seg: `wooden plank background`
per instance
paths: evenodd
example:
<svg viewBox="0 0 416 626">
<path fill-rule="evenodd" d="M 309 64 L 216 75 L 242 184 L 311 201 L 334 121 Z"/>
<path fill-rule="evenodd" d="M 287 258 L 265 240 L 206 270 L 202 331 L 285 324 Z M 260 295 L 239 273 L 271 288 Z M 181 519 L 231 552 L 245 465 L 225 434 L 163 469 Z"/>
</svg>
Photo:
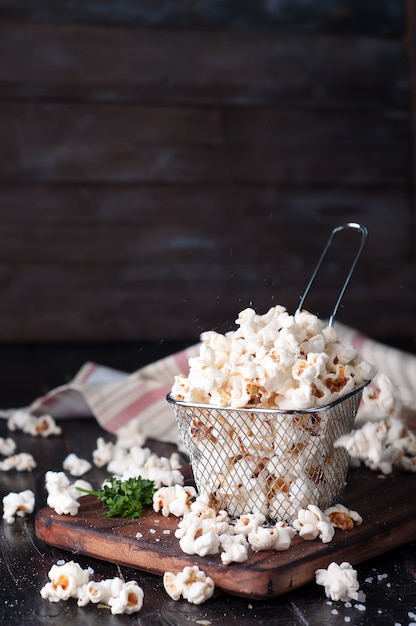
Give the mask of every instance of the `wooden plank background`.
<svg viewBox="0 0 416 626">
<path fill-rule="evenodd" d="M 415 18 L 411 0 L 348 0 L 257 2 L 135 2 L 37 2 L 0 0 L 0 280 L 1 290 L 0 343 L 14 342 L 196 340 L 201 330 L 233 328 L 238 311 L 252 304 L 260 313 L 277 303 L 294 310 L 332 227 L 347 221 L 360 221 L 370 230 L 368 243 L 337 318 L 379 339 L 416 345 L 414 146 Z M 329 313 L 351 251 L 350 241 L 343 241 L 314 290 L 310 308 L 323 316 Z"/>
</svg>

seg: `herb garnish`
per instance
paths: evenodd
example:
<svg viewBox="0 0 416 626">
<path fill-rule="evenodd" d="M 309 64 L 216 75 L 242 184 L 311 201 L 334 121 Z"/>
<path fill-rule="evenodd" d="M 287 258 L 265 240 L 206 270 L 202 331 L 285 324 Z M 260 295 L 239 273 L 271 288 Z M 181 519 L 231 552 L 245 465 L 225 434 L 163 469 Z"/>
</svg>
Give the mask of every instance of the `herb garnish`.
<svg viewBox="0 0 416 626">
<path fill-rule="evenodd" d="M 89 490 L 77 487 L 79 491 L 95 496 L 101 500 L 104 506 L 108 509 L 104 514 L 109 517 L 123 517 L 131 519 L 141 517 L 144 506 L 152 504 L 153 500 L 153 495 L 156 490 L 153 481 L 138 476 L 123 480 L 113 476 L 106 480 L 102 488 L 98 490 Z"/>
</svg>

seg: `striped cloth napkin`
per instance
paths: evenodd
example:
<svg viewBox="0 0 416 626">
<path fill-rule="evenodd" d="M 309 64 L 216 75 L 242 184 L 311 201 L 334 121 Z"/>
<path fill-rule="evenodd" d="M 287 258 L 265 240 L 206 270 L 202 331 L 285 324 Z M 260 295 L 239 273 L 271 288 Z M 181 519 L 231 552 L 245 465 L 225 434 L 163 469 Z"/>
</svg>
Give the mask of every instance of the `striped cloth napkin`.
<svg viewBox="0 0 416 626">
<path fill-rule="evenodd" d="M 48 413 L 56 418 L 83 416 L 94 416 L 102 427 L 111 432 L 115 432 L 132 419 L 138 419 L 143 432 L 148 436 L 158 440 L 179 443 L 179 434 L 171 405 L 166 401 L 166 397 L 172 386 L 174 376 L 180 373 L 188 374 L 188 358 L 199 353 L 199 343 L 148 365 L 130 374 L 98 365 L 91 362 L 85 363 L 72 381 L 51 391 L 44 396 L 35 400 L 28 409 L 36 415 Z M 404 406 L 416 409 L 416 356 L 375 341 L 353 329 L 336 322 L 335 326 L 342 342 L 353 344 L 357 351 L 363 358 L 377 366 L 380 372 L 389 377 L 396 387 L 400 398 Z"/>
</svg>

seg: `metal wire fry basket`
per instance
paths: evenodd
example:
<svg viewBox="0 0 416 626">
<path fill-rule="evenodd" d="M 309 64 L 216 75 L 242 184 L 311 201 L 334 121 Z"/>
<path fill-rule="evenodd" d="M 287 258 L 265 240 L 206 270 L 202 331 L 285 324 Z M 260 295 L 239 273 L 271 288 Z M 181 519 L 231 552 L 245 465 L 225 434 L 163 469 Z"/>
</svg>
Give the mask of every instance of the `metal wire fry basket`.
<svg viewBox="0 0 416 626">
<path fill-rule="evenodd" d="M 335 448 L 333 444 L 342 435 L 351 431 L 367 381 L 350 392 L 325 406 L 299 410 L 286 410 L 271 408 L 249 408 L 237 409 L 190 403 L 176 400 L 169 394 L 166 399 L 172 404 L 181 436 L 189 455 L 198 492 L 208 493 L 219 509 L 226 510 L 232 518 L 251 512 L 261 512 L 271 521 L 291 521 L 300 509 L 313 503 L 323 510 L 340 500 L 344 488 L 349 464 L 348 454 L 344 448 Z M 334 228 L 301 299 L 297 312 L 302 309 L 305 299 L 336 234 L 347 229 L 360 233 L 360 244 L 337 298 L 328 325 L 332 326 L 343 295 L 367 238 L 367 229 L 361 225 L 353 222 Z"/>
<path fill-rule="evenodd" d="M 230 516 L 236 518 L 246 513 L 261 512 L 271 521 L 292 520 L 300 509 L 312 504 L 324 509 L 339 501 L 344 489 L 349 465 L 348 454 L 344 448 L 335 448 L 333 444 L 338 437 L 351 431 L 365 384 L 327 406 L 301 411 L 289 411 L 269 409 L 233 409 L 186 403 L 173 399 L 169 394 L 167 399 L 172 404 L 182 439 L 189 455 L 197 488 L 200 493 L 208 493 L 218 509 L 227 511 Z"/>
</svg>

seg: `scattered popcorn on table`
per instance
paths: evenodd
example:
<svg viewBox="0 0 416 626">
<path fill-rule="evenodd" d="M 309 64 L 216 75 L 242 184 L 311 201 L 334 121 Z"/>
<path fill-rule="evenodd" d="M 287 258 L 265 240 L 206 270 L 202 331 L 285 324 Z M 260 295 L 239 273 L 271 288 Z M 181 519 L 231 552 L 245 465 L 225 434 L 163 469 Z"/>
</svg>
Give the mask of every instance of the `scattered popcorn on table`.
<svg viewBox="0 0 416 626">
<path fill-rule="evenodd" d="M 61 434 L 62 430 L 56 423 L 53 417 L 46 414 L 38 417 L 23 409 L 18 409 L 12 413 L 7 422 L 8 429 L 12 431 L 20 430 L 27 434 L 34 436 L 38 436 L 47 437 L 51 435 L 57 435 Z"/>
<path fill-rule="evenodd" d="M 75 515 L 78 513 L 79 505 L 79 499 L 86 494 L 78 490 L 77 487 L 92 490 L 92 486 L 86 481 L 79 479 L 72 484 L 64 472 L 59 472 L 47 471 L 45 477 L 45 486 L 48 493 L 47 502 L 48 506 L 54 509 L 57 514 L 62 515 L 66 514 Z"/>
<path fill-rule="evenodd" d="M 63 460 L 63 469 L 69 472 L 73 476 L 78 477 L 88 472 L 92 468 L 92 464 L 88 460 L 79 458 L 75 453 L 71 453 Z"/>
<path fill-rule="evenodd" d="M 31 471 L 38 466 L 33 456 L 30 453 L 22 452 L 10 456 L 0 462 L 0 470 L 5 471 L 15 470 L 18 471 Z"/>
<path fill-rule="evenodd" d="M 116 434 L 117 438 L 116 445 L 120 448 L 124 448 L 128 449 L 132 447 L 132 446 L 143 447 L 145 443 L 146 439 L 146 435 L 144 432 L 140 423 L 140 419 L 132 419 L 123 426 L 118 429 Z"/>
<path fill-rule="evenodd" d="M 103 437 L 98 437 L 96 444 L 96 448 L 92 454 L 93 462 L 96 467 L 103 467 L 109 464 L 113 458 L 115 453 L 115 444 L 111 441 L 106 442 Z"/>
<path fill-rule="evenodd" d="M 77 598 L 79 588 L 88 583 L 90 575 L 92 571 L 90 568 L 86 569 L 82 569 L 80 565 L 72 560 L 61 565 L 54 564 L 49 571 L 48 576 L 51 582 L 47 583 L 40 591 L 42 598 L 47 599 L 51 602 L 57 602 L 71 598 Z"/>
<path fill-rule="evenodd" d="M 396 418 L 387 418 L 374 422 L 368 421 L 361 428 L 354 430 L 349 434 L 339 437 L 334 444 L 335 447 L 344 447 L 351 456 L 353 466 L 362 463 L 371 469 L 387 474 L 392 473 L 394 467 L 407 471 L 416 472 L 416 435 L 406 427 L 402 421 Z"/>
<path fill-rule="evenodd" d="M 293 522 L 293 526 L 298 532 L 301 537 L 306 540 L 313 540 L 319 537 L 323 543 L 327 543 L 331 541 L 334 535 L 335 531 L 328 516 L 324 513 L 315 505 L 310 505 L 305 509 L 301 509 L 298 513 L 298 517 Z"/>
<path fill-rule="evenodd" d="M 362 523 L 362 518 L 360 514 L 356 511 L 350 510 L 346 507 L 340 503 L 328 508 L 324 512 L 329 519 L 331 523 L 335 528 L 339 528 L 343 530 L 351 530 Z"/>
<path fill-rule="evenodd" d="M 7 523 L 12 524 L 15 520 L 15 516 L 23 517 L 33 512 L 35 503 L 35 494 L 30 490 L 25 490 L 17 493 L 11 492 L 3 497 L 3 518 Z"/>
<path fill-rule="evenodd" d="M 117 577 L 100 581 L 93 581 L 89 579 L 93 572 L 92 568 L 82 569 L 80 565 L 72 560 L 61 564 L 53 565 L 48 574 L 51 582 L 47 583 L 40 591 L 42 598 L 47 599 L 51 602 L 67 601 L 70 597 L 77 599 L 77 604 L 81 607 L 85 606 L 90 602 L 96 604 L 101 603 L 109 606 L 113 615 L 122 614 L 133 614 L 142 608 L 144 595 L 143 591 L 136 581 L 124 581 Z"/>
<path fill-rule="evenodd" d="M 179 600 L 181 596 L 190 603 L 198 605 L 211 598 L 215 590 L 215 585 L 213 579 L 207 575 L 196 566 L 186 566 L 183 570 L 176 575 L 170 572 L 165 572 L 163 579 L 164 588 L 170 597 L 175 601 Z"/>
<path fill-rule="evenodd" d="M 142 588 L 138 585 L 136 581 L 129 581 L 124 583 L 118 595 L 109 598 L 108 603 L 111 609 L 111 613 L 115 615 L 118 614 L 131 614 L 137 612 L 142 608 L 144 595 Z"/>
<path fill-rule="evenodd" d="M 331 562 L 327 569 L 320 569 L 316 570 L 315 575 L 316 583 L 325 587 L 325 592 L 327 597 L 334 601 L 359 600 L 359 584 L 357 580 L 357 573 L 348 562 L 344 562 L 339 565 L 335 562 Z"/>
<path fill-rule="evenodd" d="M 10 438 L 6 438 L 0 437 L 0 454 L 4 456 L 10 456 L 15 452 L 16 448 L 16 443 Z"/>
</svg>

